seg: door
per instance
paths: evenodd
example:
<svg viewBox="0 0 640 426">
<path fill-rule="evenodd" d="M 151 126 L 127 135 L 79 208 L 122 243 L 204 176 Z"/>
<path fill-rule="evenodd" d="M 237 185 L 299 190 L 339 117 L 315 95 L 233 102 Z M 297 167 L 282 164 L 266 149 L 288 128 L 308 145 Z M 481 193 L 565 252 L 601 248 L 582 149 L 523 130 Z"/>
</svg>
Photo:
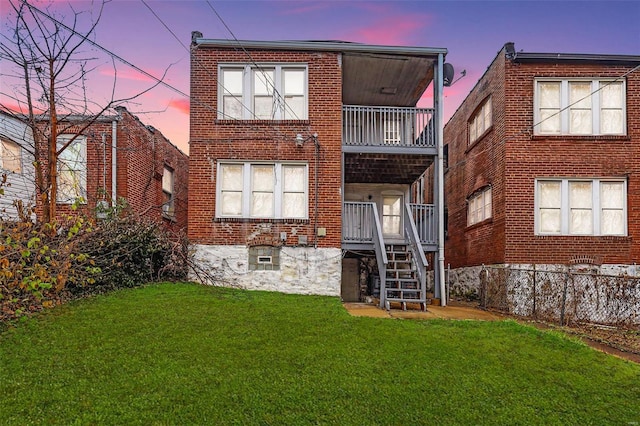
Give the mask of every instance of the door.
<svg viewBox="0 0 640 426">
<path fill-rule="evenodd" d="M 383 234 L 385 238 L 402 238 L 402 215 L 403 195 L 383 195 L 382 218 L 382 222 Z"/>
<path fill-rule="evenodd" d="M 359 272 L 359 260 L 356 258 L 344 258 L 342 262 L 341 297 L 344 302 L 358 302 L 360 299 Z"/>
</svg>

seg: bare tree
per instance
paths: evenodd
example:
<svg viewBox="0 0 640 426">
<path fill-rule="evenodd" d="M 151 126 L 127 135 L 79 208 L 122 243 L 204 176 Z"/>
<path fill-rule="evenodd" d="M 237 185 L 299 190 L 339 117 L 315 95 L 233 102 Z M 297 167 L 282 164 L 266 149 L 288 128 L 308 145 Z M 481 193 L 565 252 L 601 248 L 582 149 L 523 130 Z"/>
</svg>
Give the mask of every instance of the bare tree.
<svg viewBox="0 0 640 426">
<path fill-rule="evenodd" d="M 93 99 L 88 90 L 88 79 L 91 72 L 105 62 L 95 55 L 97 45 L 94 40 L 95 32 L 103 12 L 106 0 L 88 11 L 76 11 L 70 3 L 71 16 L 57 19 L 50 6 L 43 11 L 26 0 L 10 0 L 14 20 L 11 26 L 11 36 L 3 36 L 0 42 L 0 59 L 12 66 L 2 66 L 3 85 L 0 89 L 0 110 L 22 121 L 33 131 L 33 142 L 27 141 L 23 147 L 33 155 L 35 168 L 34 181 L 36 189 L 37 204 L 42 206 L 40 220 L 45 223 L 55 220 L 58 189 L 58 164 L 62 153 L 109 109 L 136 98 L 161 83 L 160 78 L 149 87 L 132 96 L 116 99 L 117 68 L 114 54 L 110 59 L 114 74 L 109 99 L 101 101 Z M 59 136 L 68 133 L 74 136 L 60 140 Z"/>
</svg>

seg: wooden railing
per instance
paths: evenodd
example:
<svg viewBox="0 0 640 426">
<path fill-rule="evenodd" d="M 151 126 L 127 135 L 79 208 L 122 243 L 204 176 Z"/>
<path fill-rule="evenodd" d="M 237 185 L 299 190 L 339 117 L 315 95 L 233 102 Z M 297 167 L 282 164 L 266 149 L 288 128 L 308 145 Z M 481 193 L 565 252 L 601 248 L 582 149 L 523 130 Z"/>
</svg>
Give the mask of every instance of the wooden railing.
<svg viewBox="0 0 640 426">
<path fill-rule="evenodd" d="M 368 146 L 374 145 L 381 146 L 420 147 L 436 147 L 436 142 L 434 120 L 435 109 L 426 108 L 395 107 L 343 105 L 343 145 Z"/>
</svg>

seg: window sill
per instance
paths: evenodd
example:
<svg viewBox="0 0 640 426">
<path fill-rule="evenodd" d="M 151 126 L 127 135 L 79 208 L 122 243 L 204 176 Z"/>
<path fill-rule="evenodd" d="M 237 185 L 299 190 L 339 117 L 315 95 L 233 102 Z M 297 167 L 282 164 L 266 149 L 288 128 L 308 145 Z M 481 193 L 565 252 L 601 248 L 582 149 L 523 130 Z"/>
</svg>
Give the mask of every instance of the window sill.
<svg viewBox="0 0 640 426">
<path fill-rule="evenodd" d="M 162 216 L 163 220 L 164 220 L 175 223 L 177 220 L 175 216 L 171 216 L 164 214 Z"/>
<path fill-rule="evenodd" d="M 486 138 L 488 134 L 492 132 L 494 126 L 492 125 L 482 133 L 478 138 L 468 145 L 465 151 L 465 153 L 469 152 L 471 150 L 482 141 Z"/>
<path fill-rule="evenodd" d="M 309 125 L 310 123 L 309 119 L 283 120 L 277 120 L 255 119 L 246 120 L 244 119 L 217 119 L 213 122 L 217 125 L 232 126 L 261 125 L 259 124 L 268 125 L 287 125 L 294 126 L 305 125 Z"/>
<path fill-rule="evenodd" d="M 482 221 L 467 226 L 466 231 L 469 231 L 483 226 L 488 224 L 492 224 L 493 222 L 493 217 L 491 217 L 486 219 L 485 219 Z"/>
<path fill-rule="evenodd" d="M 531 138 L 531 140 L 536 141 L 542 141 L 546 140 L 557 141 L 566 141 L 566 140 L 579 142 L 588 141 L 607 141 L 612 142 L 623 141 L 630 141 L 631 139 L 629 135 L 587 135 L 565 134 L 561 135 L 555 134 L 550 135 L 538 134 L 534 134 Z"/>
<path fill-rule="evenodd" d="M 307 219 L 302 219 L 282 218 L 278 219 L 274 218 L 243 218 L 219 217 L 213 218 L 213 222 L 218 223 L 280 223 L 303 224 L 309 224 L 311 220 Z"/>
<path fill-rule="evenodd" d="M 534 236 L 535 239 L 542 240 L 548 240 L 562 238 L 580 239 L 591 240 L 595 239 L 616 242 L 626 242 L 631 243 L 633 239 L 629 236 L 621 235 L 583 235 L 561 234 L 545 234 L 541 235 L 539 234 Z"/>
</svg>

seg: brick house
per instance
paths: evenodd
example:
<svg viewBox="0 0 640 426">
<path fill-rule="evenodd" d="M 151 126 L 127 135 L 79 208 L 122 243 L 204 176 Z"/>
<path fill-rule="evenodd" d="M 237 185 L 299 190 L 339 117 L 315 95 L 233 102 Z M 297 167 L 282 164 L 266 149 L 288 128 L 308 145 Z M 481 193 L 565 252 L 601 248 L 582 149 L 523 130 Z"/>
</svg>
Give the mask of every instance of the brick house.
<svg viewBox="0 0 640 426">
<path fill-rule="evenodd" d="M 124 107 L 116 107 L 114 115 L 103 115 L 85 129 L 86 117 L 68 116 L 60 119 L 58 130 L 58 144 L 59 148 L 72 138 L 76 139 L 59 155 L 57 209 L 60 215 L 71 213 L 71 205 L 80 200 L 80 209 L 97 215 L 103 206 L 107 207 L 124 198 L 135 213 L 150 217 L 174 230 L 186 230 L 187 220 L 188 157 L 157 130 L 144 124 Z M 28 202 L 33 203 L 37 191 L 33 189 L 35 180 L 33 166 L 27 157 L 33 155 L 33 139 L 28 131 L 24 137 L 14 131 L 12 141 L 22 159 L 22 177 L 32 189 Z M 46 132 L 44 120 L 41 125 Z M 13 119 L 13 123 L 20 121 Z"/>
<path fill-rule="evenodd" d="M 480 265 L 542 265 L 551 268 L 577 263 L 589 263 L 599 271 L 636 274 L 635 265 L 640 259 L 640 95 L 640 56 L 580 54 L 555 54 L 516 52 L 513 43 L 507 43 L 444 128 L 444 141 L 448 159 L 445 169 L 445 197 L 448 215 L 446 247 L 446 262 L 452 268 L 450 282 L 454 293 L 476 292 Z"/>
<path fill-rule="evenodd" d="M 414 301 L 426 305 L 427 271 L 435 269 L 434 291 L 440 294 L 439 241 L 438 212 L 443 203 L 424 204 L 411 195 L 411 185 L 441 156 L 443 64 L 446 49 L 371 45 L 339 42 L 271 41 L 234 41 L 203 38 L 200 32 L 192 33 L 191 74 L 189 237 L 200 265 L 228 285 L 303 294 L 341 295 L 344 300 L 363 300 L 366 296 L 379 297 L 380 304 Z M 416 108 L 416 104 L 429 86 L 435 100 L 433 108 Z M 433 199 L 441 200 L 436 189 Z"/>
</svg>

